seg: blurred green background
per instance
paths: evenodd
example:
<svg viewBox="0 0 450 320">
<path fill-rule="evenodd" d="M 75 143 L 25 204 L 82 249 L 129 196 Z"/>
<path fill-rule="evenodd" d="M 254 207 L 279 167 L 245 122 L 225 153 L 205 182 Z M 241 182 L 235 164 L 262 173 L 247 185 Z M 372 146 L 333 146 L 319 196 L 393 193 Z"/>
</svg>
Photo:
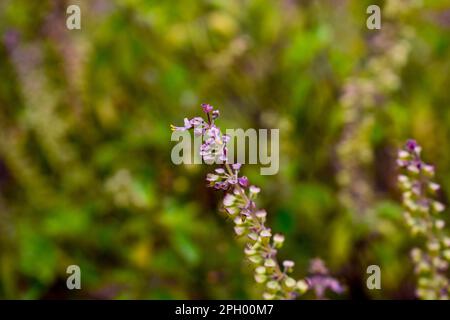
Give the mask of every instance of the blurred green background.
<svg viewBox="0 0 450 320">
<path fill-rule="evenodd" d="M 210 103 L 221 111 L 220 125 L 224 128 L 280 128 L 280 172 L 273 176 L 260 176 L 258 165 L 246 166 L 243 173 L 263 189 L 258 203 L 267 209 L 272 230 L 286 234 L 286 245 L 279 256 L 296 261 L 295 277 L 305 276 L 310 258 L 323 257 L 332 273 L 348 286 L 344 299 L 413 298 L 415 281 L 408 253 L 413 244 L 403 220 L 395 180 L 395 151 L 410 136 L 423 144 L 425 160 L 436 164 L 444 204 L 450 195 L 450 93 L 450 3 L 446 1 L 402 1 L 198 0 L 170 1 L 118 0 L 66 1 L 0 0 L 0 298 L 199 299 L 260 298 L 261 289 L 255 285 L 240 243 L 233 235 L 231 224 L 218 211 L 221 194 L 205 188 L 204 175 L 213 168 L 204 165 L 176 166 L 171 163 L 170 124 L 182 125 L 182 118 L 200 115 L 200 103 Z M 364 103 L 343 101 L 349 82 L 360 89 L 365 82 L 375 85 L 374 100 Z M 366 267 L 372 263 L 382 267 L 382 290 L 366 290 Z M 366 7 L 372 3 L 382 6 L 382 30 L 366 29 Z M 81 5 L 81 30 L 66 30 L 66 7 L 71 4 Z M 66 289 L 66 267 L 72 264 L 80 265 L 82 290 Z M 388 58 L 395 43 L 408 52 L 400 64 Z M 385 36 L 392 41 L 380 46 L 375 39 Z M 358 114 L 356 123 L 348 120 L 352 112 Z M 374 73 L 384 75 L 376 83 Z M 379 82 L 395 84 L 379 88 Z"/>
</svg>

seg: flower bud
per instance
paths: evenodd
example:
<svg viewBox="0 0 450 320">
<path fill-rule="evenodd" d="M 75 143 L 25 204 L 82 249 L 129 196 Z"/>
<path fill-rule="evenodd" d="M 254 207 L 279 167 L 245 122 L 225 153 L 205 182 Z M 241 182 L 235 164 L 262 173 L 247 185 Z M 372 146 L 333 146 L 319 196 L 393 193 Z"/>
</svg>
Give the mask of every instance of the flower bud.
<svg viewBox="0 0 450 320">
<path fill-rule="evenodd" d="M 239 177 L 238 180 L 239 184 L 243 187 L 246 188 L 248 185 L 248 178 L 245 176 L 241 176 L 243 177 Z"/>
<path fill-rule="evenodd" d="M 298 292 L 301 294 L 305 293 L 308 289 L 309 286 L 308 285 L 305 280 L 299 280 L 296 285 Z"/>
<path fill-rule="evenodd" d="M 431 181 L 428 185 L 428 188 L 430 192 L 435 192 L 439 190 L 440 189 L 440 185 L 436 183 L 432 182 Z"/>
<path fill-rule="evenodd" d="M 276 281 L 272 280 L 268 282 L 267 281 L 266 288 L 267 288 L 269 292 L 275 293 L 281 289 L 279 283 Z"/>
<path fill-rule="evenodd" d="M 443 204 L 437 201 L 433 201 L 432 206 L 433 211 L 437 213 L 439 213 L 443 211 L 444 211 L 445 208 Z"/>
<path fill-rule="evenodd" d="M 256 250 L 255 250 L 251 248 L 246 247 L 244 250 L 244 253 L 249 256 L 254 255 L 257 253 Z"/>
<path fill-rule="evenodd" d="M 436 228 L 439 229 L 443 229 L 445 226 L 445 222 L 443 220 L 439 219 L 435 222 L 435 224 Z"/>
<path fill-rule="evenodd" d="M 410 155 L 407 151 L 403 150 L 399 150 L 398 155 L 398 159 L 401 160 L 406 161 L 404 160 L 409 160 L 410 156 Z"/>
<path fill-rule="evenodd" d="M 271 236 L 271 230 L 269 229 L 265 229 L 260 232 L 260 235 L 261 241 L 264 245 L 265 244 L 269 243 Z"/>
<path fill-rule="evenodd" d="M 236 199 L 236 197 L 231 194 L 227 193 L 224 198 L 223 201 L 224 206 L 228 207 L 233 205 Z"/>
<path fill-rule="evenodd" d="M 255 212 L 255 215 L 263 224 L 266 220 L 267 212 L 264 210 L 259 210 Z"/>
<path fill-rule="evenodd" d="M 263 299 L 268 300 L 274 300 L 276 296 L 274 295 L 276 294 L 266 292 L 264 293 L 263 294 Z"/>
<path fill-rule="evenodd" d="M 283 286 L 287 289 L 289 290 L 293 290 L 295 287 L 297 283 L 294 279 L 290 277 L 286 277 L 283 282 Z"/>
<path fill-rule="evenodd" d="M 208 176 L 207 177 L 206 180 L 210 182 L 214 182 L 218 180 L 219 180 L 219 176 L 215 174 L 210 173 L 206 175 Z"/>
<path fill-rule="evenodd" d="M 428 249 L 432 252 L 438 252 L 440 248 L 439 242 L 435 241 L 432 242 L 428 244 Z"/>
<path fill-rule="evenodd" d="M 430 269 L 430 267 L 428 263 L 422 260 L 421 262 L 420 260 L 416 267 L 416 273 L 420 274 L 421 273 L 425 273 L 429 271 Z"/>
<path fill-rule="evenodd" d="M 250 245 L 252 249 L 256 250 L 262 247 L 262 244 L 259 242 L 255 242 L 254 244 Z"/>
<path fill-rule="evenodd" d="M 260 188 L 253 185 L 251 185 L 249 189 L 249 190 L 251 194 L 255 194 L 255 195 L 259 193 L 260 192 Z"/>
<path fill-rule="evenodd" d="M 263 266 L 258 266 L 255 270 L 256 273 L 259 274 L 265 274 L 266 272 L 266 268 Z"/>
<path fill-rule="evenodd" d="M 234 229 L 235 233 L 239 236 L 244 234 L 245 230 L 245 228 L 240 226 L 238 226 L 234 227 Z"/>
<path fill-rule="evenodd" d="M 444 237 L 444 239 L 442 241 L 445 247 L 450 247 L 450 237 Z"/>
<path fill-rule="evenodd" d="M 281 234 L 275 234 L 273 238 L 273 243 L 274 247 L 278 249 L 282 247 L 283 244 L 285 239 L 283 235 Z"/>
<path fill-rule="evenodd" d="M 423 167 L 423 171 L 426 176 L 430 178 L 432 178 L 434 175 L 435 171 L 434 167 L 430 165 L 424 164 Z"/>
<path fill-rule="evenodd" d="M 293 261 L 289 260 L 285 260 L 284 262 L 283 260 L 283 267 L 285 268 L 285 272 L 289 272 L 288 273 L 293 271 L 293 268 L 295 264 Z"/>
<path fill-rule="evenodd" d="M 207 104 L 203 104 L 201 105 L 203 110 L 205 113 L 209 113 L 209 112 L 213 111 L 213 107 L 211 105 Z"/>
<path fill-rule="evenodd" d="M 227 208 L 225 208 L 225 211 L 229 214 L 227 215 L 234 216 L 235 216 L 237 212 L 237 208 L 231 207 Z"/>
<path fill-rule="evenodd" d="M 276 266 L 276 264 L 275 260 L 274 260 L 270 258 L 264 261 L 264 267 L 266 267 L 266 268 L 269 272 L 273 271 Z"/>
<path fill-rule="evenodd" d="M 404 191 L 411 188 L 411 183 L 408 177 L 404 175 L 399 175 L 398 177 L 398 181 L 400 186 Z"/>
<path fill-rule="evenodd" d="M 258 235 L 254 232 L 252 232 L 248 234 L 248 238 L 254 241 L 257 241 L 258 239 Z"/>
<path fill-rule="evenodd" d="M 244 222 L 243 223 L 242 217 L 238 216 L 234 219 L 234 223 L 239 226 L 243 224 Z"/>
<path fill-rule="evenodd" d="M 254 278 L 257 283 L 263 283 L 267 280 L 267 276 L 263 274 L 256 274 L 255 273 Z"/>
<path fill-rule="evenodd" d="M 262 263 L 263 259 L 260 255 L 253 255 L 248 258 L 251 262 L 255 264 L 258 264 Z"/>
<path fill-rule="evenodd" d="M 411 250 L 411 257 L 413 261 L 417 263 L 418 262 L 421 260 L 422 254 L 420 249 L 416 248 L 415 248 Z"/>
<path fill-rule="evenodd" d="M 419 172 L 419 170 L 416 165 L 409 165 L 407 168 L 408 171 L 413 174 L 418 174 Z"/>
<path fill-rule="evenodd" d="M 233 165 L 232 163 L 232 168 L 237 171 L 240 170 L 241 166 L 241 164 L 239 163 L 234 163 Z"/>
</svg>

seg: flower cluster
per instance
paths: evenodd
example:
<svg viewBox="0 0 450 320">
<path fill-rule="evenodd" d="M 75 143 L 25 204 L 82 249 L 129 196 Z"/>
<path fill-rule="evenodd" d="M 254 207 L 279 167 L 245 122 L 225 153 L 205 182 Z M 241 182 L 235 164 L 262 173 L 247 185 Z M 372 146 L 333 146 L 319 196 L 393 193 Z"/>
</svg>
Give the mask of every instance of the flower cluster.
<svg viewBox="0 0 450 320">
<path fill-rule="evenodd" d="M 231 165 L 232 169 L 231 173 L 226 172 L 224 168 L 219 168 L 215 169 L 215 173 L 208 174 L 206 179 L 209 183 L 208 187 L 213 187 L 219 190 L 228 190 L 232 186 L 238 184 L 244 188 L 248 187 L 249 183 L 248 178 L 244 176 L 239 177 L 239 170 L 242 164 L 237 163 Z"/>
<path fill-rule="evenodd" d="M 192 128 L 196 136 L 203 136 L 204 142 L 201 146 L 200 154 L 207 164 L 218 163 L 223 163 L 227 161 L 227 149 L 226 145 L 231 137 L 226 135 L 222 135 L 219 129 L 215 126 L 214 121 L 220 114 L 218 110 L 213 110 L 212 106 L 208 104 L 202 104 L 203 111 L 207 114 L 207 121 L 200 117 L 195 117 L 191 119 L 185 118 L 184 121 L 184 126 L 178 127 L 171 124 L 171 129 L 174 131 L 185 131 Z"/>
<path fill-rule="evenodd" d="M 247 188 L 242 186 L 239 181 L 234 187 L 232 192 L 226 194 L 223 200 L 223 204 L 226 212 L 233 221 L 235 225 L 234 229 L 236 234 L 247 238 L 247 243 L 245 249 L 245 253 L 248 259 L 255 268 L 255 282 L 266 285 L 266 292 L 262 295 L 266 299 L 292 299 L 305 292 L 308 288 L 307 283 L 303 280 L 297 281 L 289 275 L 293 270 L 294 262 L 289 260 L 283 261 L 281 267 L 276 258 L 278 249 L 282 247 L 284 240 L 284 236 L 280 234 L 272 234 L 272 230 L 265 225 L 267 213 L 264 209 L 258 209 L 255 204 L 255 200 L 261 188 L 251 185 Z M 245 178 L 246 185 L 248 182 Z"/>
<path fill-rule="evenodd" d="M 293 271 L 294 261 L 286 260 L 280 264 L 277 259 L 277 250 L 283 246 L 284 236 L 280 234 L 272 234 L 272 230 L 265 225 L 267 213 L 264 209 L 259 209 L 256 205 L 255 200 L 261 189 L 250 184 L 247 177 L 239 175 L 241 167 L 238 163 L 231 164 L 226 157 L 227 151 L 226 144 L 230 138 L 222 134 L 220 130 L 214 123 L 220 113 L 210 105 L 204 103 L 202 107 L 207 117 L 206 121 L 201 118 L 185 119 L 183 128 L 172 126 L 172 130 L 183 130 L 194 129 L 195 134 L 202 134 L 205 142 L 201 147 L 200 153 L 207 164 L 211 159 L 222 161 L 221 166 L 212 173 L 208 174 L 206 179 L 209 187 L 226 191 L 223 201 L 223 206 L 226 213 L 234 222 L 234 230 L 237 235 L 246 238 L 245 253 L 254 269 L 254 277 L 256 282 L 265 286 L 264 299 L 293 299 L 307 291 L 308 285 L 305 280 L 296 280 L 290 275 Z"/>
<path fill-rule="evenodd" d="M 424 240 L 424 248 L 414 248 L 410 254 L 415 265 L 415 272 L 418 277 L 418 283 L 417 294 L 420 299 L 448 299 L 450 291 L 449 281 L 446 275 L 450 258 L 450 237 L 446 236 L 443 229 L 445 225 L 444 220 L 440 219 L 439 215 L 445 208 L 443 204 L 435 199 L 440 188 L 439 184 L 433 181 L 435 170 L 433 166 L 425 163 L 421 158 L 421 147 L 413 140 L 408 140 L 404 148 L 398 152 L 397 164 L 403 172 L 398 177 L 398 182 L 403 194 L 404 218 L 413 235 L 420 237 Z"/>
<path fill-rule="evenodd" d="M 315 293 L 316 299 L 322 300 L 326 298 L 326 291 L 329 290 L 337 294 L 342 294 L 345 290 L 339 281 L 333 277 L 329 275 L 329 272 L 324 263 L 320 258 L 315 258 L 310 261 L 310 265 L 309 270 L 310 276 L 307 277 L 307 282 L 312 291 Z"/>
</svg>

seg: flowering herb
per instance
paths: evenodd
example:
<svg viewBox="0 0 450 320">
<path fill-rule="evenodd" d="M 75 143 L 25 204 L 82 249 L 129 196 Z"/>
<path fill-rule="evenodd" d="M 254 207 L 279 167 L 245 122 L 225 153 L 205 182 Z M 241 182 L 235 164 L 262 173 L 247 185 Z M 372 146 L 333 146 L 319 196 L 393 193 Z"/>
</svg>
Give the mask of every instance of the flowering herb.
<svg viewBox="0 0 450 320">
<path fill-rule="evenodd" d="M 296 280 L 290 275 L 293 271 L 294 261 L 286 260 L 280 264 L 277 259 L 277 251 L 283 246 L 284 236 L 280 234 L 273 234 L 271 229 L 265 225 L 267 213 L 264 209 L 258 208 L 255 201 L 261 189 L 256 186 L 251 185 L 248 178 L 240 174 L 242 164 L 236 163 L 230 163 L 227 157 L 227 144 L 230 138 L 222 133 L 215 123 L 220 113 L 208 104 L 203 104 L 202 108 L 208 120 L 198 117 L 184 120 L 184 127 L 170 126 L 175 131 L 182 131 L 192 129 L 196 135 L 202 135 L 204 141 L 200 149 L 200 154 L 206 163 L 222 163 L 214 172 L 208 174 L 206 179 L 209 187 L 226 192 L 223 201 L 223 207 L 228 216 L 234 223 L 234 230 L 236 235 L 247 239 L 244 252 L 253 267 L 255 281 L 265 286 L 264 299 L 293 299 L 306 292 L 309 284 L 304 280 Z"/>
<path fill-rule="evenodd" d="M 413 140 L 408 140 L 405 146 L 398 154 L 397 164 L 403 172 L 398 177 L 398 182 L 403 194 L 404 218 L 413 235 L 421 238 L 424 243 L 423 248 L 414 248 L 410 253 L 415 266 L 415 272 L 418 277 L 418 286 L 416 292 L 417 296 L 422 299 L 448 299 L 450 288 L 447 276 L 448 264 L 450 260 L 450 237 L 446 236 L 443 229 L 446 223 L 438 216 L 445 208 L 442 203 L 436 200 L 437 193 L 440 188 L 439 184 L 433 181 L 435 170 L 433 166 L 426 163 L 421 159 L 421 147 Z"/>
</svg>

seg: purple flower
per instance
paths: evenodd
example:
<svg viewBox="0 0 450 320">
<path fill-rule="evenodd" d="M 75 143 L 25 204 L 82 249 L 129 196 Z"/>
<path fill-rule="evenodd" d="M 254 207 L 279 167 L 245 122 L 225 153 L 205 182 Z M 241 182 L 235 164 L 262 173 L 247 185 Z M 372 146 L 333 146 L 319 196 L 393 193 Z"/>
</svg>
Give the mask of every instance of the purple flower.
<svg viewBox="0 0 450 320">
<path fill-rule="evenodd" d="M 410 139 L 406 142 L 406 146 L 409 151 L 415 151 L 416 147 L 418 146 L 416 141 L 412 139 Z"/>
<path fill-rule="evenodd" d="M 208 104 L 203 104 L 201 105 L 203 109 L 203 110 L 205 113 L 209 113 L 209 112 L 213 111 L 213 106 L 212 106 Z"/>
<path fill-rule="evenodd" d="M 195 117 L 190 120 L 190 123 L 195 127 L 205 124 L 204 120 L 200 117 Z"/>
<path fill-rule="evenodd" d="M 220 134 L 220 131 L 216 126 L 212 125 L 208 130 L 207 128 L 206 135 L 208 136 L 215 139 L 219 138 Z"/>
<path fill-rule="evenodd" d="M 247 177 L 245 176 L 241 176 L 243 177 L 239 177 L 238 180 L 239 184 L 243 187 L 246 188 L 248 186 L 249 182 Z"/>
<path fill-rule="evenodd" d="M 241 164 L 239 163 L 234 163 L 236 164 L 232 164 L 232 167 L 233 169 L 238 171 L 241 167 Z"/>
<path fill-rule="evenodd" d="M 325 275 L 329 273 L 329 272 L 324 263 L 322 259 L 318 258 L 315 258 L 310 261 L 309 272 L 313 274 L 320 274 Z"/>
<path fill-rule="evenodd" d="M 222 182 L 215 182 L 217 183 L 213 183 L 212 186 L 214 189 L 219 190 L 221 189 L 221 186 Z"/>
<path fill-rule="evenodd" d="M 324 263 L 320 258 L 315 258 L 310 261 L 310 265 L 309 270 L 310 275 L 307 279 L 308 284 L 310 288 L 314 291 L 317 299 L 324 299 L 327 297 L 325 296 L 327 289 L 328 289 L 337 294 L 342 294 L 344 291 L 344 287 L 340 284 L 338 280 L 329 275 L 329 272 Z"/>
<path fill-rule="evenodd" d="M 225 172 L 226 171 L 222 168 L 219 168 L 215 169 L 215 172 L 219 174 L 224 174 Z"/>
<path fill-rule="evenodd" d="M 344 291 L 344 287 L 335 279 L 329 276 L 315 275 L 317 276 L 312 276 L 307 278 L 307 282 L 310 288 L 312 288 L 314 291 L 317 299 L 325 299 L 325 294 L 327 289 L 328 289 L 337 294 L 342 294 Z"/>
</svg>

